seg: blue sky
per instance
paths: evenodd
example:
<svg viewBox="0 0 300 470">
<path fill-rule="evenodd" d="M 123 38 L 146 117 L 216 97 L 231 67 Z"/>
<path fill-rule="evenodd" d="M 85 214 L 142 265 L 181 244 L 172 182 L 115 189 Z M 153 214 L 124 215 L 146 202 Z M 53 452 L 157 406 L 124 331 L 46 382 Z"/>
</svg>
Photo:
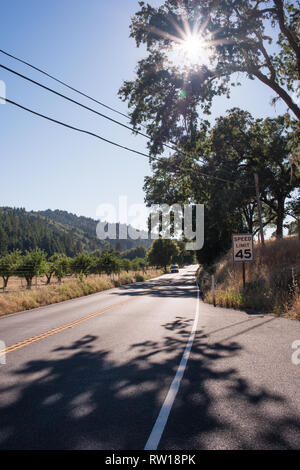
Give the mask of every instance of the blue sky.
<svg viewBox="0 0 300 470">
<path fill-rule="evenodd" d="M 143 203 L 144 195 L 142 190 L 144 177 L 151 172 L 146 158 L 135 155 L 88 136 L 77 133 L 33 116 L 8 104 L 0 105 L 1 168 L 0 172 L 1 206 L 24 207 L 28 210 L 60 209 L 95 218 L 97 207 L 104 202 L 116 204 L 119 196 L 127 195 L 129 204 Z M 136 48 L 134 40 L 129 37 L 130 18 L 139 9 L 137 0 L 26 0 L 1 0 L 0 48 L 28 61 L 100 100 L 126 113 L 128 108 L 116 95 L 124 79 L 133 79 L 137 61 L 145 55 L 145 50 Z M 0 80 L 5 81 L 7 97 L 33 109 L 71 124 L 99 134 L 106 138 L 147 153 L 145 138 L 133 136 L 130 132 L 32 85 L 0 69 Z M 223 114 L 227 109 L 237 106 L 250 111 L 254 117 L 274 116 L 285 111 L 285 105 L 277 104 L 276 108 L 270 106 L 272 91 L 256 81 L 244 80 L 244 86 L 234 89 L 230 100 L 219 96 L 214 102 L 212 118 Z M 1 54 L 1 63 L 76 99 L 79 97 L 51 80 Z M 117 115 L 98 107 L 99 111 L 118 119 Z M 80 97 L 79 100 L 92 107 L 98 106 Z M 160 0 L 149 0 L 153 6 L 161 4 Z"/>
</svg>

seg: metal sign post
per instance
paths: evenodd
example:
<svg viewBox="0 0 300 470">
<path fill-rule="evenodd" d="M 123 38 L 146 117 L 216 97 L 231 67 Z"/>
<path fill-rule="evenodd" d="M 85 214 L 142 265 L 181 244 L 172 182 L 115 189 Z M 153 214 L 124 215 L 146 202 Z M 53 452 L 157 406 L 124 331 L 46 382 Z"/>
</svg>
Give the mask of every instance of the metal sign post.
<svg viewBox="0 0 300 470">
<path fill-rule="evenodd" d="M 243 289 L 245 289 L 245 263 L 243 260 L 242 265 L 243 282 Z"/>
<path fill-rule="evenodd" d="M 245 262 L 252 261 L 254 260 L 253 251 L 253 234 L 238 234 L 232 235 L 233 245 L 233 262 L 242 262 L 242 271 L 243 287 L 245 290 Z"/>
</svg>

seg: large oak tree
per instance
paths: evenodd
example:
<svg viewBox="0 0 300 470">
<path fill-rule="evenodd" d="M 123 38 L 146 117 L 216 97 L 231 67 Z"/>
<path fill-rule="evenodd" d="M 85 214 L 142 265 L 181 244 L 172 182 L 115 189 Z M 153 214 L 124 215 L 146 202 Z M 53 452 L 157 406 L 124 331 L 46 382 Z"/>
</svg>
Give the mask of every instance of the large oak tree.
<svg viewBox="0 0 300 470">
<path fill-rule="evenodd" d="M 132 19 L 131 34 L 138 46 L 142 44 L 146 45 L 148 53 L 147 57 L 139 62 L 135 80 L 125 81 L 119 93 L 124 100 L 128 100 L 131 111 L 132 123 L 137 126 L 144 123 L 151 138 L 150 150 L 154 155 L 163 151 L 163 142 L 174 142 L 182 145 L 196 137 L 199 106 L 205 114 L 209 112 L 214 96 L 224 94 L 229 96 L 231 85 L 235 80 L 236 72 L 242 73 L 251 79 L 258 79 L 274 92 L 274 99 L 282 99 L 292 113 L 300 121 L 300 107 L 295 98 L 300 82 L 300 52 L 299 1 L 269 0 L 166 0 L 159 9 L 140 1 L 140 9 Z M 210 51 L 210 59 L 209 64 L 199 58 L 199 62 L 180 67 L 170 61 L 170 51 L 190 31 L 196 31 L 200 34 Z"/>
</svg>

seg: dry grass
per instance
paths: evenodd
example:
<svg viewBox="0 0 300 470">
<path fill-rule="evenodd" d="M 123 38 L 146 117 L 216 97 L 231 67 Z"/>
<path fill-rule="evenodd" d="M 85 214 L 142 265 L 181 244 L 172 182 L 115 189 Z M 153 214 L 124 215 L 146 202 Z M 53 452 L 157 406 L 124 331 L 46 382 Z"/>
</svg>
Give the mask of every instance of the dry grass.
<svg viewBox="0 0 300 470">
<path fill-rule="evenodd" d="M 24 278 L 20 278 L 16 276 L 13 276 L 9 278 L 8 284 L 5 290 L 5 293 L 12 292 L 17 292 L 27 290 L 26 281 Z M 41 289 L 50 286 L 46 284 L 47 279 L 46 276 L 38 276 L 33 278 L 32 283 L 32 289 Z M 69 283 L 74 280 L 78 279 L 78 276 L 74 275 L 68 275 L 67 277 L 63 278 L 59 284 L 58 279 L 52 276 L 50 285 L 55 285 Z M 0 294 L 3 293 L 3 281 L 0 277 Z M 98 278 L 99 279 L 99 275 L 89 275 L 89 278 Z M 107 278 L 107 276 L 103 274 L 100 277 L 103 278 Z"/>
<path fill-rule="evenodd" d="M 300 239 L 295 237 L 287 237 L 280 240 L 268 240 L 263 248 L 259 245 L 254 246 L 254 262 L 246 264 L 246 286 L 244 291 L 242 284 L 242 263 L 233 263 L 231 251 L 215 266 L 216 294 L 216 304 L 225 307 L 252 309 L 263 312 L 270 312 L 281 315 L 286 315 L 293 318 L 300 319 L 300 302 L 299 297 L 300 275 Z M 210 289 L 210 276 L 207 272 L 201 271 L 199 277 L 206 302 L 212 302 L 212 295 Z"/>
<path fill-rule="evenodd" d="M 146 273 L 140 272 L 123 272 L 113 279 L 108 276 L 91 276 L 88 278 L 75 278 L 61 284 L 57 284 L 35 289 L 4 294 L 0 296 L 0 315 L 26 310 L 43 306 L 103 291 L 115 287 L 136 282 L 140 282 L 161 275 L 163 271 L 155 269 L 149 269 Z"/>
</svg>

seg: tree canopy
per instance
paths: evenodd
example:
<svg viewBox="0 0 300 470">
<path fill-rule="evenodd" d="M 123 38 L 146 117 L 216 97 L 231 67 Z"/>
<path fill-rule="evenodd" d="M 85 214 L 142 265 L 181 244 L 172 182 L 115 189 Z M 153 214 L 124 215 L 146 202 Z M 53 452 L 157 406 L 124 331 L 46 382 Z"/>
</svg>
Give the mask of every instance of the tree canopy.
<svg viewBox="0 0 300 470">
<path fill-rule="evenodd" d="M 174 142 L 178 145 L 186 146 L 197 137 L 199 126 L 199 109 L 209 114 L 214 96 L 224 94 L 229 96 L 231 86 L 237 84 L 237 72 L 245 75 L 250 79 L 258 79 L 269 88 L 275 100 L 282 99 L 294 116 L 300 121 L 300 108 L 293 96 L 299 91 L 300 71 L 300 46 L 299 1 L 269 0 L 221 0 L 166 0 L 162 6 L 155 8 L 140 1 L 140 9 L 132 19 L 131 28 L 131 35 L 136 41 L 137 46 L 142 44 L 146 45 L 148 53 L 147 57 L 139 61 L 135 81 L 125 81 L 119 92 L 122 99 L 127 100 L 131 111 L 132 123 L 137 127 L 144 123 L 151 138 L 149 148 L 153 155 L 163 152 L 163 143 Z M 174 47 L 192 35 L 200 37 L 202 44 L 202 55 L 197 62 L 179 66 L 171 60 Z M 209 61 L 203 59 L 209 50 Z"/>
<path fill-rule="evenodd" d="M 175 257 L 179 255 L 179 249 L 176 241 L 169 239 L 157 238 L 152 244 L 150 249 L 148 252 L 148 259 L 151 265 L 155 265 L 159 267 L 164 267 L 166 271 L 168 265 L 172 262 Z"/>
<path fill-rule="evenodd" d="M 198 161 L 189 156 L 183 157 L 179 152 L 168 158 L 161 158 L 152 162 L 153 175 L 145 178 L 146 201 L 149 205 L 166 203 L 170 205 L 176 202 L 182 205 L 191 202 L 205 204 L 205 236 L 204 247 L 198 255 L 199 262 L 207 264 L 230 248 L 232 233 L 246 232 L 255 233 L 259 228 L 254 177 L 255 172 L 259 177 L 260 193 L 263 204 L 263 222 L 265 226 L 271 222 L 276 224 L 276 235 L 280 238 L 283 234 L 284 217 L 289 214 L 296 218 L 299 213 L 297 202 L 299 197 L 300 175 L 298 166 L 290 160 L 291 147 L 294 133 L 293 123 L 286 115 L 271 119 L 254 119 L 249 112 L 234 108 L 216 120 L 215 125 L 206 134 L 200 133 L 195 147 L 199 157 Z"/>
</svg>

